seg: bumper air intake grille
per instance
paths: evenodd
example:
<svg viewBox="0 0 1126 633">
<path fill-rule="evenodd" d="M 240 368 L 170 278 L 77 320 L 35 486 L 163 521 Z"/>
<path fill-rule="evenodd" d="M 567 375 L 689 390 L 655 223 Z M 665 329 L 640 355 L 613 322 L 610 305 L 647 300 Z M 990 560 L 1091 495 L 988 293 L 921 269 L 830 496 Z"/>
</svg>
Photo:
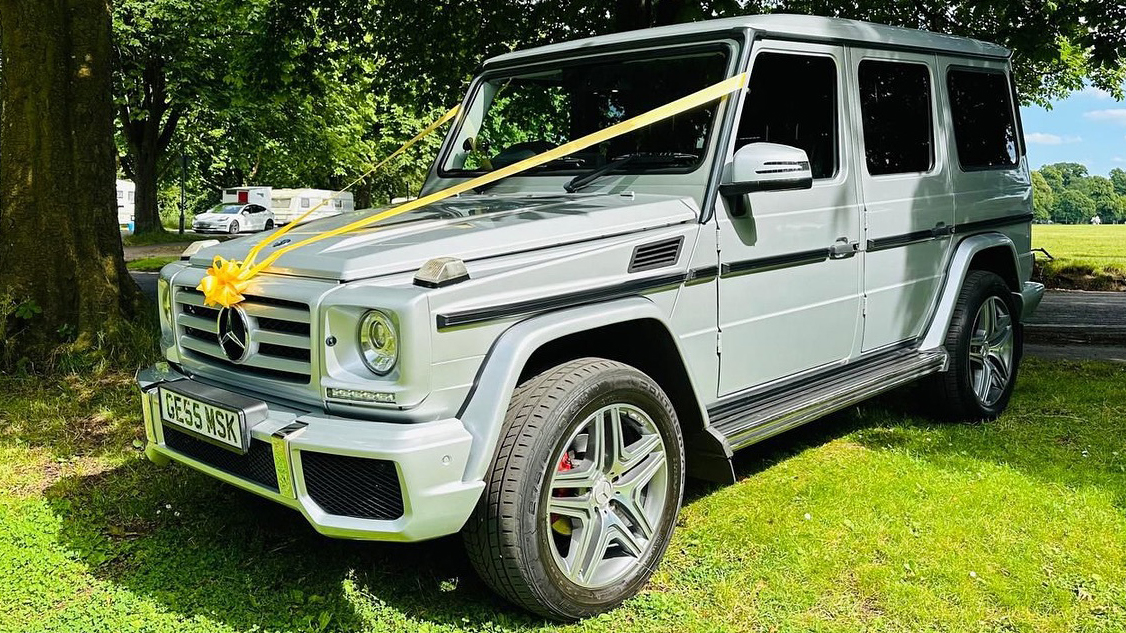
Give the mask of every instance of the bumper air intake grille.
<svg viewBox="0 0 1126 633">
<path fill-rule="evenodd" d="M 389 461 L 354 457 L 307 451 L 302 451 L 300 455 L 301 467 L 307 493 L 326 513 L 363 519 L 394 520 L 404 515 L 404 507 L 397 470 L 393 462 Z"/>
<path fill-rule="evenodd" d="M 230 474 L 268 488 L 273 491 L 278 492 L 278 486 L 272 449 L 269 443 L 252 438 L 247 455 L 241 455 L 209 443 L 173 428 L 165 423 L 163 430 L 165 445 L 174 451 Z"/>
</svg>

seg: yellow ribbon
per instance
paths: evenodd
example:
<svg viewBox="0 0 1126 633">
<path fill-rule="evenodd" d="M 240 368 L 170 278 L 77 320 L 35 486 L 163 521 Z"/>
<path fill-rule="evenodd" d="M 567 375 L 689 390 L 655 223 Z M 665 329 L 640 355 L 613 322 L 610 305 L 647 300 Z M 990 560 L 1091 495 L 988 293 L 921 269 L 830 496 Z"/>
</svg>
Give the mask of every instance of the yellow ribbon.
<svg viewBox="0 0 1126 633">
<path fill-rule="evenodd" d="M 616 124 L 523 160 L 364 218 L 329 231 L 323 232 L 274 251 L 260 262 L 255 263 L 254 258 L 265 244 L 285 231 L 280 231 L 259 243 L 248 255 L 247 260 L 239 264 L 239 273 L 233 278 L 226 276 L 209 284 L 208 280 L 217 269 L 212 267 L 198 289 L 205 294 L 205 302 L 209 305 L 223 305 L 227 307 L 242 300 L 240 288 L 230 293 L 236 283 L 244 283 L 268 267 L 281 256 L 293 250 L 318 241 L 367 227 L 390 218 L 503 179 L 695 108 L 725 96 L 744 87 L 747 79 L 746 72 L 735 76 Z M 207 287 L 215 289 L 209 295 Z M 224 261 L 224 271 L 229 262 Z"/>
</svg>

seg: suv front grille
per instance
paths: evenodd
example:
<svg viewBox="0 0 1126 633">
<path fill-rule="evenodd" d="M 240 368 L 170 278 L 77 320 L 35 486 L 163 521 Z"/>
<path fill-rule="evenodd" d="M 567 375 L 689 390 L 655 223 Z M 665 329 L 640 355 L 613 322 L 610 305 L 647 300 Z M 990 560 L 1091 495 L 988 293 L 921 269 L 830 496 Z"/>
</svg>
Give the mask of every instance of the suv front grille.
<svg viewBox="0 0 1126 633">
<path fill-rule="evenodd" d="M 306 489 L 310 497 L 328 514 L 378 520 L 394 520 L 404 515 L 404 507 L 397 470 L 394 462 L 308 451 L 300 451 L 301 468 Z"/>
<path fill-rule="evenodd" d="M 248 316 L 250 327 L 250 342 L 257 348 L 239 363 L 231 362 L 219 344 L 218 337 L 220 309 L 205 306 L 203 293 L 189 287 L 179 286 L 175 289 L 174 298 L 177 309 L 175 316 L 181 349 L 196 360 L 233 370 L 298 384 L 309 384 L 311 375 L 310 309 L 306 304 L 281 299 L 248 295 L 238 305 Z"/>
<path fill-rule="evenodd" d="M 165 445 L 174 451 L 230 474 L 263 486 L 277 492 L 278 486 L 272 448 L 269 443 L 252 438 L 247 454 L 241 455 L 202 440 L 164 424 L 162 429 Z"/>
</svg>

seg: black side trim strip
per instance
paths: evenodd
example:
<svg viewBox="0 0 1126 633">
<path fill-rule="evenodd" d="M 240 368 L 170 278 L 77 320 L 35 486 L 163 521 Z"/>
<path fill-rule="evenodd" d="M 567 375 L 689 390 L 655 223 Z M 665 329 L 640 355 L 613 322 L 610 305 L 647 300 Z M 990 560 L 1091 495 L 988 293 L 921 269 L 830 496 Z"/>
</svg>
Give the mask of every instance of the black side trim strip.
<svg viewBox="0 0 1126 633">
<path fill-rule="evenodd" d="M 997 228 L 1031 222 L 1034 214 L 1028 213 L 1023 214 L 1013 215 L 1004 217 L 959 224 L 955 226 L 954 233 L 961 234 L 993 228 Z"/>
<path fill-rule="evenodd" d="M 867 245 L 867 251 L 872 252 L 902 247 L 912 244 L 934 240 L 947 234 L 936 235 L 933 229 L 926 229 L 904 234 L 886 237 L 877 238 L 868 240 Z"/>
<path fill-rule="evenodd" d="M 608 286 L 484 308 L 473 309 L 437 315 L 436 320 L 438 330 L 464 325 L 528 314 L 532 314 L 557 309 L 633 296 L 657 289 L 677 286 L 683 283 L 687 277 L 687 273 L 675 273 L 667 275 L 633 280 L 612 286 Z"/>
<path fill-rule="evenodd" d="M 707 266 L 688 271 L 686 278 L 686 285 L 695 285 L 712 281 L 719 276 L 719 266 Z"/>
<path fill-rule="evenodd" d="M 737 261 L 723 264 L 721 268 L 721 277 L 727 277 L 820 262 L 829 259 L 830 253 L 828 248 L 824 248 L 761 258 Z"/>
<path fill-rule="evenodd" d="M 1027 213 L 960 224 L 948 227 L 937 227 L 933 229 L 926 229 L 898 235 L 869 239 L 867 243 L 867 252 L 873 252 L 900 247 L 941 238 L 954 234 L 961 234 L 1031 222 L 1033 218 L 1033 214 Z"/>
</svg>

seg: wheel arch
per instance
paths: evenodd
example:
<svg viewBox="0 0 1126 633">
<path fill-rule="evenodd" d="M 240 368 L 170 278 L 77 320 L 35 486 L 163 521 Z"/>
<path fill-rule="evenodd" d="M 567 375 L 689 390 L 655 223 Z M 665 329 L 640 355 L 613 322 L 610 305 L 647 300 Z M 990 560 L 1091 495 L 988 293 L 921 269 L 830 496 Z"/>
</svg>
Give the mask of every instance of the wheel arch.
<svg viewBox="0 0 1126 633">
<path fill-rule="evenodd" d="M 946 274 L 944 283 L 930 324 L 923 336 L 920 346 L 923 350 L 942 346 L 950 326 L 957 301 L 967 274 L 972 270 L 988 270 L 1001 276 L 1014 294 L 1019 310 L 1021 302 L 1018 255 L 1014 242 L 1006 235 L 996 232 L 968 236 L 957 245 Z"/>
<path fill-rule="evenodd" d="M 719 440 L 707 432 L 705 407 L 665 317 L 657 306 L 644 297 L 632 297 L 607 303 L 563 310 L 533 317 L 515 324 L 498 337 L 482 364 L 471 393 L 458 416 L 475 439 L 464 477 L 467 481 L 483 477 L 496 449 L 507 408 L 513 391 L 520 382 L 546 369 L 575 358 L 593 356 L 626 363 L 651 376 L 665 391 L 675 406 L 685 440 L 687 453 L 722 454 L 726 460 L 730 453 L 711 443 Z M 689 470 L 695 460 L 689 455 Z"/>
</svg>

